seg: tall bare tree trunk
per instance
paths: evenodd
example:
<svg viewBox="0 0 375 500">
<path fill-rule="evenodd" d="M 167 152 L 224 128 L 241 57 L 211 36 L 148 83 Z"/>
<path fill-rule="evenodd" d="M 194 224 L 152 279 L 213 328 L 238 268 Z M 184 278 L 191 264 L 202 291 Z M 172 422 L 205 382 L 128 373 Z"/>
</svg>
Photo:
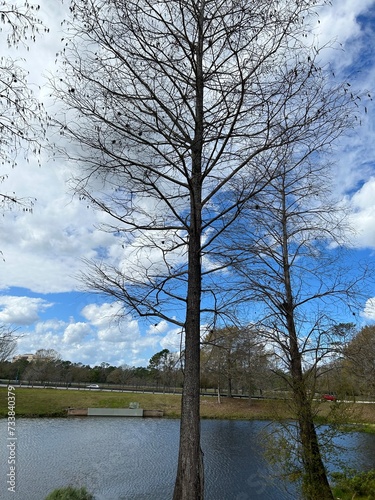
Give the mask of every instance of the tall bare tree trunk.
<svg viewBox="0 0 375 500">
<path fill-rule="evenodd" d="M 290 364 L 290 368 L 292 380 L 292 387 L 297 417 L 303 465 L 303 482 L 302 486 L 304 495 L 307 500 L 333 500 L 334 498 L 329 484 L 325 467 L 321 455 L 320 448 L 313 419 L 311 401 L 307 395 L 307 391 L 302 364 L 302 356 L 299 347 L 294 315 L 292 287 L 290 273 L 288 234 L 286 220 L 284 217 L 283 224 L 283 264 L 284 280 L 286 300 L 282 306 L 286 319 L 286 324 L 289 336 Z M 286 209 L 284 199 L 284 211 Z"/>
<path fill-rule="evenodd" d="M 322 460 L 318 439 L 313 419 L 311 403 L 307 395 L 303 374 L 301 362 L 301 357 L 298 351 L 295 336 L 291 335 L 291 365 L 292 385 L 298 424 L 299 434 L 299 438 L 301 446 L 302 460 L 304 466 L 303 477 L 303 491 L 304 497 L 308 500 L 333 500 L 334 498 L 328 481 L 325 467 Z"/>
<path fill-rule="evenodd" d="M 196 193 L 197 197 L 192 197 L 192 211 L 193 217 L 189 239 L 189 272 L 185 334 L 185 348 L 184 381 L 182 399 L 180 434 L 180 442 L 178 466 L 173 500 L 200 500 L 204 498 L 203 461 L 200 445 L 200 330 L 201 274 L 200 244 L 201 238 L 201 224 L 199 186 L 197 186 Z"/>
<path fill-rule="evenodd" d="M 190 184 L 190 222 L 188 248 L 188 280 L 185 331 L 185 352 L 184 381 L 182 399 L 178 466 L 173 499 L 178 500 L 204 500 L 204 480 L 203 455 L 200 445 L 200 347 L 201 287 L 202 272 L 201 261 L 202 211 L 202 159 L 203 137 L 203 97 L 204 88 L 202 62 L 203 56 L 203 3 L 202 5 L 199 20 L 199 30 L 197 47 L 196 74 L 195 132 L 192 147 L 192 172 Z"/>
</svg>

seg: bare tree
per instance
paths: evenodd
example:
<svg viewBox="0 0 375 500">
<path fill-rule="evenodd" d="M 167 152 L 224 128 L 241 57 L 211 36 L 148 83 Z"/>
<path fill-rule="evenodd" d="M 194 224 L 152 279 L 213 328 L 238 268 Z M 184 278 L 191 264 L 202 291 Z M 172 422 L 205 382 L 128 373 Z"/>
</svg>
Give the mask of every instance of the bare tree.
<svg viewBox="0 0 375 500">
<path fill-rule="evenodd" d="M 184 379 L 178 467 L 174 500 L 203 499 L 204 490 L 199 411 L 201 323 L 215 321 L 231 299 L 222 272 L 229 264 L 229 260 L 213 266 L 215 242 L 238 217 L 244 204 L 264 189 L 275 174 L 273 158 L 284 144 L 308 144 L 317 133 L 329 106 L 339 107 L 336 90 L 322 87 L 309 31 L 308 17 L 317 2 L 313 0 L 284 1 L 206 0 L 183 1 L 125 0 L 72 0 L 70 9 L 73 17 L 68 24 L 62 53 L 63 73 L 52 82 L 53 94 L 65 103 L 64 111 L 56 118 L 62 134 L 79 146 L 69 146 L 69 157 L 82 165 L 74 190 L 87 201 L 107 215 L 107 223 L 102 227 L 116 236 L 117 248 L 99 250 L 83 278 L 88 289 L 111 296 L 143 317 L 157 317 L 179 326 L 184 336 Z"/>
<path fill-rule="evenodd" d="M 106 381 L 109 383 L 112 383 L 124 385 L 128 383 L 129 384 L 133 376 L 134 375 L 133 370 L 130 366 L 124 365 L 119 367 L 118 367 L 111 371 L 107 377 Z"/>
<path fill-rule="evenodd" d="M 18 152 L 23 148 L 26 156 L 31 151 L 35 154 L 39 153 L 47 121 L 46 115 L 41 104 L 34 96 L 27 82 L 27 73 L 22 67 L 22 61 L 13 59 L 4 54 L 0 54 L 0 160 L 2 164 L 16 165 Z M 37 34 L 42 31 L 48 31 L 37 16 L 40 7 L 27 2 L 16 4 L 3 0 L 0 4 L 0 42 L 3 47 L 16 48 L 20 45 L 26 46 L 30 42 L 35 41 Z M 16 205 L 21 205 L 24 210 L 32 210 L 33 200 L 17 197 L 15 193 L 0 192 L 0 209 L 7 210 Z M 0 182 L 4 181 L 7 175 L 0 175 Z"/>
<path fill-rule="evenodd" d="M 61 354 L 51 348 L 49 349 L 40 349 L 36 351 L 34 358 L 27 368 L 24 375 L 25 379 L 36 381 L 43 383 L 50 382 L 55 382 L 61 379 L 62 365 Z"/>
<path fill-rule="evenodd" d="M 36 351 L 35 355 L 35 359 L 43 361 L 50 361 L 54 362 L 61 361 L 61 355 L 55 350 L 51 348 L 47 349 L 40 349 Z"/>
<path fill-rule="evenodd" d="M 233 260 L 239 282 L 241 306 L 247 308 L 246 314 L 251 316 L 261 334 L 278 359 L 292 394 L 292 403 L 297 422 L 299 452 L 302 465 L 303 491 L 306 498 L 311 500 L 333 499 L 328 481 L 314 424 L 315 408 L 314 404 L 317 376 L 323 372 L 320 367 L 333 360 L 340 350 L 338 346 L 345 341 L 344 334 L 346 330 L 338 327 L 336 317 L 343 315 L 352 319 L 361 298 L 359 283 L 362 287 L 365 274 L 353 270 L 350 264 L 345 266 L 345 252 L 343 245 L 348 229 L 344 209 L 332 199 L 329 166 L 323 159 L 327 143 L 345 130 L 348 107 L 343 114 L 326 115 L 325 127 L 321 128 L 315 142 L 309 145 L 310 150 L 301 155 L 301 148 L 281 147 L 275 159 L 279 175 L 272 180 L 257 199 L 253 199 L 242 213 L 241 220 L 236 223 L 236 231 L 223 246 L 227 256 L 233 248 Z"/>
<path fill-rule="evenodd" d="M 13 355 L 15 350 L 17 346 L 17 337 L 14 336 L 15 330 L 8 328 L 4 326 L 0 326 L 0 362 L 6 361 Z"/>
<path fill-rule="evenodd" d="M 168 386 L 170 386 L 173 379 L 172 376 L 177 364 L 179 361 L 179 357 L 176 353 L 172 353 L 167 349 L 163 349 L 162 351 L 158 352 L 151 357 L 147 369 L 151 371 L 151 375 L 156 381 L 158 387 L 161 380 L 164 390 Z"/>
<path fill-rule="evenodd" d="M 235 326 L 228 326 L 223 328 L 210 330 L 203 339 L 202 358 L 202 370 L 208 375 L 214 375 L 214 382 L 217 386 L 218 394 L 218 399 L 220 402 L 220 393 L 221 389 L 226 390 L 227 397 L 232 397 L 234 391 L 238 392 L 239 386 L 242 392 L 248 392 L 250 399 L 255 387 L 260 389 L 263 384 L 259 381 L 264 381 L 269 370 L 268 363 L 268 356 L 264 348 L 264 341 L 260 339 L 256 331 L 250 327 L 246 328 L 239 328 Z"/>
</svg>

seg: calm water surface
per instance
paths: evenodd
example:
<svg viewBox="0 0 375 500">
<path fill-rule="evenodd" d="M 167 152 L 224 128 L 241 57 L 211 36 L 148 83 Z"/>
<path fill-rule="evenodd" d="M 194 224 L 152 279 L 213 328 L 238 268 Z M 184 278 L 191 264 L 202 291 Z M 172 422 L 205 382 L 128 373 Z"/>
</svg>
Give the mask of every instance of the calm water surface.
<svg viewBox="0 0 375 500">
<path fill-rule="evenodd" d="M 176 472 L 179 432 L 179 421 L 163 419 L 115 418 L 76 418 L 69 419 L 17 419 L 16 468 L 16 493 L 7 493 L 6 482 L 8 450 L 5 419 L 0 421 L 1 440 L 0 445 L 0 498 L 6 500 L 43 500 L 51 490 L 65 485 L 86 486 L 95 494 L 95 500 L 171 500 Z M 280 481 L 274 478 L 271 470 L 262 458 L 261 430 L 268 424 L 263 422 L 223 421 L 202 421 L 202 447 L 205 454 L 206 500 L 276 500 L 297 499 L 297 494 Z M 342 438 L 340 443 L 351 448 L 346 454 L 348 465 L 360 468 L 375 468 L 375 436 L 355 433 Z"/>
</svg>

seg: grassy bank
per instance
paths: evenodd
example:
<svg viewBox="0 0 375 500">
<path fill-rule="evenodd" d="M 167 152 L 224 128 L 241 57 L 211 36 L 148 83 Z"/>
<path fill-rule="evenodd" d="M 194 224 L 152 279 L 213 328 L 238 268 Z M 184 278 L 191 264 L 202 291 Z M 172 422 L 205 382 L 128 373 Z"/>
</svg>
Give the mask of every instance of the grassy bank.
<svg viewBox="0 0 375 500">
<path fill-rule="evenodd" d="M 16 400 L 16 417 L 61 417 L 66 416 L 68 407 L 79 408 L 97 407 L 118 408 L 127 408 L 130 402 L 138 402 L 143 409 L 163 410 L 165 417 L 174 418 L 180 418 L 180 396 L 169 394 L 155 394 L 108 392 L 101 391 L 16 388 L 15 394 Z M 202 418 L 220 419 L 287 419 L 293 417 L 286 401 L 280 400 L 255 400 L 222 398 L 220 403 L 213 397 L 201 397 L 201 412 Z M 340 402 L 341 409 L 345 414 L 345 423 L 349 424 L 353 423 L 361 424 L 366 431 L 375 430 L 375 404 L 360 404 L 346 405 Z M 0 417 L 7 417 L 7 388 L 0 388 Z M 319 408 L 319 419 L 326 422 L 329 418 L 333 403 L 323 402 Z"/>
<path fill-rule="evenodd" d="M 97 407 L 108 408 L 127 408 L 130 402 L 138 402 L 143 409 L 163 410 L 165 417 L 174 418 L 180 418 L 181 396 L 171 394 L 153 394 L 118 392 L 113 392 L 78 390 L 68 390 L 21 388 L 16 388 L 15 394 L 16 400 L 16 415 L 20 417 L 47 417 L 66 416 L 68 407 L 79 408 Z M 254 401 L 222 398 L 220 405 L 215 397 L 201 397 L 201 413 L 203 418 L 228 419 L 266 419 L 273 418 L 276 409 L 288 418 L 287 407 L 281 402 L 267 401 Z M 0 416 L 7 416 L 6 388 L 0 388 Z"/>
</svg>

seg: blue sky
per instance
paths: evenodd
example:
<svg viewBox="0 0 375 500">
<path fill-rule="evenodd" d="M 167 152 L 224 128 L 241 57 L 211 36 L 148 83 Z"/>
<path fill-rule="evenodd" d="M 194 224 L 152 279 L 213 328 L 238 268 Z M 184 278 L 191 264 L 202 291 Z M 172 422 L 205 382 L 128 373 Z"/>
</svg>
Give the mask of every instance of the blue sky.
<svg viewBox="0 0 375 500">
<path fill-rule="evenodd" d="M 81 259 L 93 257 L 98 248 L 106 248 L 109 255 L 117 250 L 113 236 L 98 230 L 97 225 L 104 221 L 104 215 L 87 207 L 85 203 L 71 197 L 67 189 L 67 182 L 71 175 L 71 166 L 58 160 L 53 161 L 44 152 L 41 167 L 31 158 L 28 164 L 20 158 L 16 169 L 0 172 L 10 174 L 1 186 L 1 191 L 37 199 L 32 215 L 17 209 L 7 213 L 0 220 L 1 240 L 0 247 L 5 261 L 0 263 L 0 323 L 19 328 L 18 353 L 32 353 L 41 348 L 58 350 L 63 359 L 90 364 L 105 362 L 113 364 L 146 365 L 153 354 L 165 348 L 176 351 L 179 347 L 180 335 L 177 328 L 162 321 L 157 324 L 141 321 L 129 311 L 120 322 L 115 319 L 121 305 L 111 304 L 97 296 L 80 292 L 76 276 L 82 266 Z M 324 63 L 329 64 L 337 79 L 348 78 L 355 87 L 368 91 L 375 96 L 375 2 L 366 0 L 333 0 L 333 6 L 322 9 L 316 35 L 321 45 L 334 40 L 332 50 L 326 52 Z M 375 143 L 374 139 L 375 107 L 371 103 L 361 125 L 337 146 L 333 154 L 334 167 L 337 171 L 337 193 L 352 210 L 352 219 L 356 232 L 351 244 L 357 249 L 358 259 L 373 260 L 375 249 Z M 11 52 L 12 57 L 25 57 L 23 64 L 30 72 L 29 80 L 38 96 L 50 107 L 45 75 L 56 70 L 55 57 L 60 47 L 60 25 L 63 15 L 62 8 L 58 2 L 45 2 L 41 14 L 51 31 L 41 36 L 28 52 Z M 358 325 L 375 320 L 375 290 L 370 291 Z"/>
</svg>

